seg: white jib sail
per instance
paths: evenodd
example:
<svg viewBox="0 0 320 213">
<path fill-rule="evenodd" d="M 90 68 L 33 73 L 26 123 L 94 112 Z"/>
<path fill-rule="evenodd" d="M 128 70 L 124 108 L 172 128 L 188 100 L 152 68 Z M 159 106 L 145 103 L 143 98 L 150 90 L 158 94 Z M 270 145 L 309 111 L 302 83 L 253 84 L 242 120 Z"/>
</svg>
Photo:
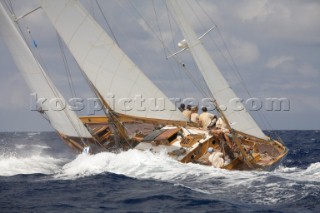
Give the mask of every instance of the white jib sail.
<svg viewBox="0 0 320 213">
<path fill-rule="evenodd" d="M 80 3 L 79 1 L 73 0 L 40 0 L 43 9 L 66 44 L 79 65 L 96 88 L 114 111 L 119 113 L 141 117 L 184 121 L 186 120 L 179 110 L 173 104 L 144 74 L 117 45 L 90 15 Z M 156 100 L 157 106 L 153 107 Z"/>
<path fill-rule="evenodd" d="M 184 8 L 189 5 L 185 0 L 168 0 L 168 5 L 182 32 L 188 44 L 191 53 L 195 61 L 205 80 L 208 87 L 219 106 L 223 105 L 226 106 L 226 111 L 225 109 L 224 114 L 227 118 L 229 122 L 233 124 L 232 127 L 236 130 L 240 131 L 259 138 L 266 139 L 268 138 L 262 131 L 259 127 L 254 120 L 246 110 L 242 103 L 238 102 L 236 110 L 232 101 L 237 99 L 236 95 L 227 82 L 213 61 L 208 53 L 205 49 L 202 44 L 192 27 L 190 23 L 188 14 L 186 14 Z M 244 109 L 242 110 L 237 110 L 238 109 Z"/>
<path fill-rule="evenodd" d="M 38 98 L 47 99 L 43 104 L 39 103 L 42 109 L 48 117 L 53 128 L 63 134 L 68 136 L 88 138 L 92 137 L 74 112 L 67 109 L 68 107 L 67 103 L 46 74 L 39 63 L 38 63 L 27 45 L 8 14 L 1 3 L 0 5 L 0 33 L 10 52 L 16 65 L 22 74 L 26 82 L 32 91 L 32 92 L 36 93 Z M 53 106 L 53 102 L 58 105 Z M 50 105 L 50 101 L 54 100 Z M 63 110 L 61 110 L 65 106 Z"/>
</svg>

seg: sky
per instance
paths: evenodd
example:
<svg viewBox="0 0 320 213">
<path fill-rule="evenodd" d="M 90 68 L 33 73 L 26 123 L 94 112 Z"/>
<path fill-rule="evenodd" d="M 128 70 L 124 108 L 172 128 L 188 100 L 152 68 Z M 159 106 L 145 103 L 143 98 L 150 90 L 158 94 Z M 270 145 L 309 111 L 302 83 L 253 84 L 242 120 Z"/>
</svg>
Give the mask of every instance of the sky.
<svg viewBox="0 0 320 213">
<path fill-rule="evenodd" d="M 314 0 L 281 0 L 238 0 L 222 1 L 214 0 L 206 1 L 202 0 L 193 11 L 196 15 L 190 15 L 194 20 L 192 24 L 199 36 L 205 32 L 215 24 L 219 26 L 219 31 L 214 30 L 204 37 L 203 42 L 214 60 L 233 88 L 239 88 L 239 78 L 235 77 L 235 73 L 239 73 L 251 96 L 260 101 L 263 106 L 258 112 L 250 111 L 262 129 L 299 130 L 320 129 L 320 9 L 320 1 Z M 99 1 L 108 23 L 103 17 L 94 1 L 82 0 L 84 5 L 104 28 L 111 34 L 110 27 L 120 46 L 129 56 L 159 88 L 163 90 L 168 97 L 191 97 L 204 98 L 173 59 L 165 59 L 170 53 L 174 53 L 177 49 L 176 44 L 183 38 L 174 22 L 169 18 L 163 1 L 149 1 L 135 0 L 130 3 L 126 0 L 116 1 Z M 37 113 L 30 110 L 30 91 L 13 62 L 4 42 L 0 38 L 0 131 L 53 131 L 48 122 Z M 59 89 L 67 98 L 71 96 L 66 72 L 64 68 L 56 33 L 43 11 L 39 9 L 19 22 L 31 45 L 31 39 L 26 30 L 27 25 L 39 47 L 34 50 L 45 64 L 46 70 Z M 66 48 L 64 48 L 70 61 L 69 68 L 72 75 L 72 81 L 79 97 L 93 97 Z M 12 1 L 16 14 L 21 15 L 37 7 L 37 2 L 32 0 Z M 287 101 L 281 110 L 269 110 L 267 102 L 268 98 L 282 98 Z M 196 69 L 187 51 L 178 56 L 185 66 Z M 236 65 L 236 72 L 230 68 L 230 59 L 225 43 Z M 159 38 L 161 38 L 170 51 L 164 50 Z M 235 92 L 241 97 L 247 97 L 240 89 Z M 185 4 L 191 4 L 189 0 Z"/>
</svg>

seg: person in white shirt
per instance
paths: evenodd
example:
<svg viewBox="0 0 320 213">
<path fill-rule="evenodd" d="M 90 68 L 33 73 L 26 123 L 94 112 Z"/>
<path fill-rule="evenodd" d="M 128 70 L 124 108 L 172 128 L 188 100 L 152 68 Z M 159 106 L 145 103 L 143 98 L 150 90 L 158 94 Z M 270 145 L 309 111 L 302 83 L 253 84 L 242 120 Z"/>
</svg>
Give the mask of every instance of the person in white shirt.
<svg viewBox="0 0 320 213">
<path fill-rule="evenodd" d="M 191 112 L 192 114 L 191 109 L 191 105 L 187 105 L 187 109 L 186 109 L 182 112 L 184 116 L 188 119 L 189 122 L 191 118 Z"/>
<path fill-rule="evenodd" d="M 225 161 L 223 157 L 223 153 L 217 150 L 216 151 L 211 147 L 209 147 L 208 150 L 209 153 L 211 153 L 209 157 L 208 156 L 208 161 L 210 162 L 212 166 L 216 168 L 220 168 L 224 166 L 225 165 Z"/>
<path fill-rule="evenodd" d="M 219 129 L 224 132 L 229 132 L 227 125 L 221 117 L 217 120 L 216 125 L 216 129 Z"/>
<path fill-rule="evenodd" d="M 191 112 L 192 112 L 191 115 L 191 122 L 197 123 L 198 124 L 199 123 L 199 119 L 198 108 L 199 107 L 196 106 L 192 107 Z"/>
<path fill-rule="evenodd" d="M 218 138 L 223 138 L 228 144 L 230 148 L 233 148 L 234 146 L 232 142 L 229 137 L 230 133 L 230 130 L 229 130 L 227 125 L 224 120 L 221 117 L 217 120 L 215 128 L 209 132 Z"/>
<path fill-rule="evenodd" d="M 206 107 L 202 107 L 202 112 L 199 117 L 199 126 L 206 130 L 207 130 L 210 125 L 211 125 L 213 121 L 214 123 L 214 119 L 216 119 L 216 116 L 215 115 L 208 112 L 207 113 L 207 109 Z"/>
</svg>

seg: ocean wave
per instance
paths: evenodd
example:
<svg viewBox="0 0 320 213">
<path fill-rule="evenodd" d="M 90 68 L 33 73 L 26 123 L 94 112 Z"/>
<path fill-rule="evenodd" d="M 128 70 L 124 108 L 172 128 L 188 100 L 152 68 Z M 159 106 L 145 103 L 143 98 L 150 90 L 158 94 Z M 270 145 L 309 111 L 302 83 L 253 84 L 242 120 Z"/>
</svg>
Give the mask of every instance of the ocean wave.
<svg viewBox="0 0 320 213">
<path fill-rule="evenodd" d="M 57 172 L 61 166 L 65 164 L 67 160 L 59 158 L 55 158 L 49 155 L 44 155 L 39 151 L 39 147 L 35 149 L 37 145 L 29 146 L 26 145 L 27 151 L 22 154 L 10 149 L 6 148 L 2 149 L 0 153 L 0 176 L 12 176 L 22 174 L 33 174 L 37 173 L 46 174 L 53 174 Z M 43 146 L 40 147 L 43 149 Z M 23 146 L 25 145 L 20 145 Z"/>
<path fill-rule="evenodd" d="M 31 145 L 27 144 L 29 145 L 21 144 L 15 144 L 15 147 L 18 149 L 23 149 L 28 148 L 28 149 L 32 148 L 43 149 L 50 149 L 52 148 L 46 145 Z"/>
<path fill-rule="evenodd" d="M 199 192 L 216 196 L 222 199 L 239 198 L 246 202 L 258 204 L 276 204 L 280 202 L 284 202 L 298 200 L 308 195 L 310 188 L 320 188 L 319 183 L 320 162 L 312 164 L 306 169 L 280 167 L 274 171 L 269 172 L 265 171 L 231 171 L 189 163 L 185 164 L 178 162 L 171 158 L 164 152 L 156 154 L 146 151 L 131 150 L 117 154 L 105 152 L 93 155 L 80 155 L 75 159 L 62 167 L 59 172 L 54 175 L 54 179 L 68 179 L 72 180 L 82 177 L 96 175 L 108 172 L 138 179 L 148 179 L 164 181 Z"/>
<path fill-rule="evenodd" d="M 49 175 L 55 180 L 60 179 L 73 181 L 78 178 L 96 175 L 106 173 L 113 173 L 141 180 L 151 179 L 171 183 L 175 186 L 184 187 L 188 189 L 213 196 L 223 200 L 238 199 L 244 202 L 259 204 L 275 204 L 286 202 L 293 202 L 301 199 L 316 189 L 320 189 L 320 162 L 310 164 L 305 170 L 298 167 L 280 167 L 273 171 L 231 171 L 205 166 L 190 163 L 186 164 L 181 163 L 169 157 L 164 151 L 156 154 L 148 151 L 130 150 L 124 152 L 116 153 L 105 152 L 92 155 L 79 154 L 75 159 L 71 160 L 62 159 L 53 157 L 47 154 L 41 154 L 38 149 L 46 149 L 46 146 L 30 146 L 32 149 L 24 156 L 19 156 L 14 152 L 5 152 L 0 155 L 0 176 L 10 176 L 20 174 L 29 174 L 40 173 Z M 22 146 L 17 148 L 27 148 Z"/>
<path fill-rule="evenodd" d="M 108 172 L 125 175 L 130 177 L 139 178 L 153 178 L 163 180 L 182 180 L 188 178 L 203 178 L 204 175 L 207 178 L 223 178 L 227 180 L 232 175 L 232 180 L 245 181 L 252 178 L 254 180 L 256 177 L 260 178 L 263 176 L 273 175 L 285 178 L 292 177 L 299 174 L 301 176 L 306 176 L 306 178 L 300 180 L 309 181 L 311 176 L 318 178 L 320 171 L 320 163 L 314 163 L 304 170 L 297 167 L 288 167 L 280 166 L 275 170 L 270 172 L 264 171 L 229 171 L 191 163 L 187 164 L 181 163 L 169 157 L 165 152 L 158 153 L 156 154 L 148 151 L 131 150 L 115 154 L 116 153 L 105 152 L 92 155 L 79 155 L 72 161 L 63 166 L 57 177 L 61 178 L 72 179 L 85 176 L 100 174 L 104 172 Z"/>
<path fill-rule="evenodd" d="M 40 135 L 42 133 L 40 132 L 28 132 L 27 135 L 29 136 Z"/>
<path fill-rule="evenodd" d="M 318 163 L 314 163 L 309 166 L 305 171 L 305 174 L 313 176 L 316 178 L 319 178 L 316 180 L 320 181 L 320 162 L 316 162 Z"/>
<path fill-rule="evenodd" d="M 9 157 L 8 156 L 4 157 L 0 157 L 0 176 L 12 176 L 22 174 L 34 174 L 38 173 L 45 174 L 53 174 L 62 166 L 60 165 L 64 163 L 64 161 L 60 159 L 56 159 L 48 156 L 34 156 L 26 157 L 22 158 L 13 156 Z"/>
</svg>

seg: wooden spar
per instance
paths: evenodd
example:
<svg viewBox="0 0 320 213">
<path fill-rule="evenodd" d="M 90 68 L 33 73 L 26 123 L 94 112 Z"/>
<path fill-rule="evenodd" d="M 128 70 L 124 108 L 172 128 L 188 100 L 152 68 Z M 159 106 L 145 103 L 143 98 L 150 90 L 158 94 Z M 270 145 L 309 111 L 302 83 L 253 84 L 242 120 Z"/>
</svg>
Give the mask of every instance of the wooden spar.
<svg viewBox="0 0 320 213">
<path fill-rule="evenodd" d="M 126 141 L 128 141 L 129 137 L 127 135 L 125 130 L 123 126 L 120 122 L 120 121 L 117 117 L 116 113 L 114 113 L 114 112 L 108 104 L 104 99 L 97 89 L 92 85 L 95 91 L 95 92 L 100 99 L 102 103 L 108 110 L 108 114 L 110 118 L 110 119 L 115 126 L 117 133 L 119 133 L 119 136 Z"/>
<path fill-rule="evenodd" d="M 256 141 L 262 143 L 271 143 L 263 139 L 259 138 L 256 137 L 242 132 L 237 130 L 233 130 L 238 134 L 243 135 L 249 138 L 252 138 Z"/>
<path fill-rule="evenodd" d="M 58 135 L 66 142 L 70 142 L 69 143 L 80 151 L 82 151 L 84 147 L 85 146 L 82 146 L 74 140 L 73 140 L 69 137 L 59 132 L 58 131 Z"/>
<path fill-rule="evenodd" d="M 104 116 L 82 116 L 78 118 L 84 123 L 87 124 L 87 123 L 98 124 L 108 124 L 109 120 L 108 117 Z"/>
<path fill-rule="evenodd" d="M 246 152 L 244 150 L 240 142 L 238 137 L 237 136 L 237 135 L 233 130 L 232 133 L 234 140 L 236 143 L 238 147 L 239 148 L 243 158 L 243 161 L 251 168 L 253 168 L 253 166 L 250 162 L 248 158 L 248 156 Z"/>
<path fill-rule="evenodd" d="M 119 120 L 122 122 L 141 122 L 153 124 L 173 125 L 184 127 L 188 126 L 191 127 L 196 127 L 196 124 L 190 122 L 182 121 L 166 120 L 162 119 L 148 118 L 135 116 L 122 114 L 120 113 L 113 113 L 117 115 L 118 120 Z M 85 123 L 108 123 L 109 121 L 110 120 L 106 117 L 98 116 L 83 116 L 79 118 Z"/>
<path fill-rule="evenodd" d="M 126 115 L 118 113 L 117 114 L 119 118 L 119 119 L 125 122 L 135 121 L 148 123 L 157 124 L 169 125 L 184 126 L 195 126 L 197 125 L 190 122 L 184 121 L 164 120 L 162 119 L 148 118 L 140 117 L 136 116 Z"/>
<path fill-rule="evenodd" d="M 228 120 L 220 108 L 215 99 L 214 104 L 217 110 L 220 114 L 224 122 L 226 123 L 227 127 L 231 133 L 232 134 L 232 138 L 236 144 L 240 151 L 243 158 L 243 161 L 251 168 L 253 168 L 253 166 L 250 162 L 247 154 L 243 148 L 237 136 L 237 132 L 231 128 L 230 124 Z"/>
<path fill-rule="evenodd" d="M 96 88 L 92 82 L 86 77 L 86 74 L 84 74 L 89 85 L 100 100 L 105 108 L 103 108 L 104 111 L 106 115 L 109 115 L 110 121 L 108 118 L 108 122 L 111 121 L 115 126 L 114 131 L 116 131 L 121 138 L 128 142 L 129 137 L 128 137 L 124 128 L 123 125 L 122 125 L 114 112 L 108 104 L 104 99 L 100 93 Z M 108 110 L 108 114 L 105 110 L 106 107 Z"/>
</svg>

